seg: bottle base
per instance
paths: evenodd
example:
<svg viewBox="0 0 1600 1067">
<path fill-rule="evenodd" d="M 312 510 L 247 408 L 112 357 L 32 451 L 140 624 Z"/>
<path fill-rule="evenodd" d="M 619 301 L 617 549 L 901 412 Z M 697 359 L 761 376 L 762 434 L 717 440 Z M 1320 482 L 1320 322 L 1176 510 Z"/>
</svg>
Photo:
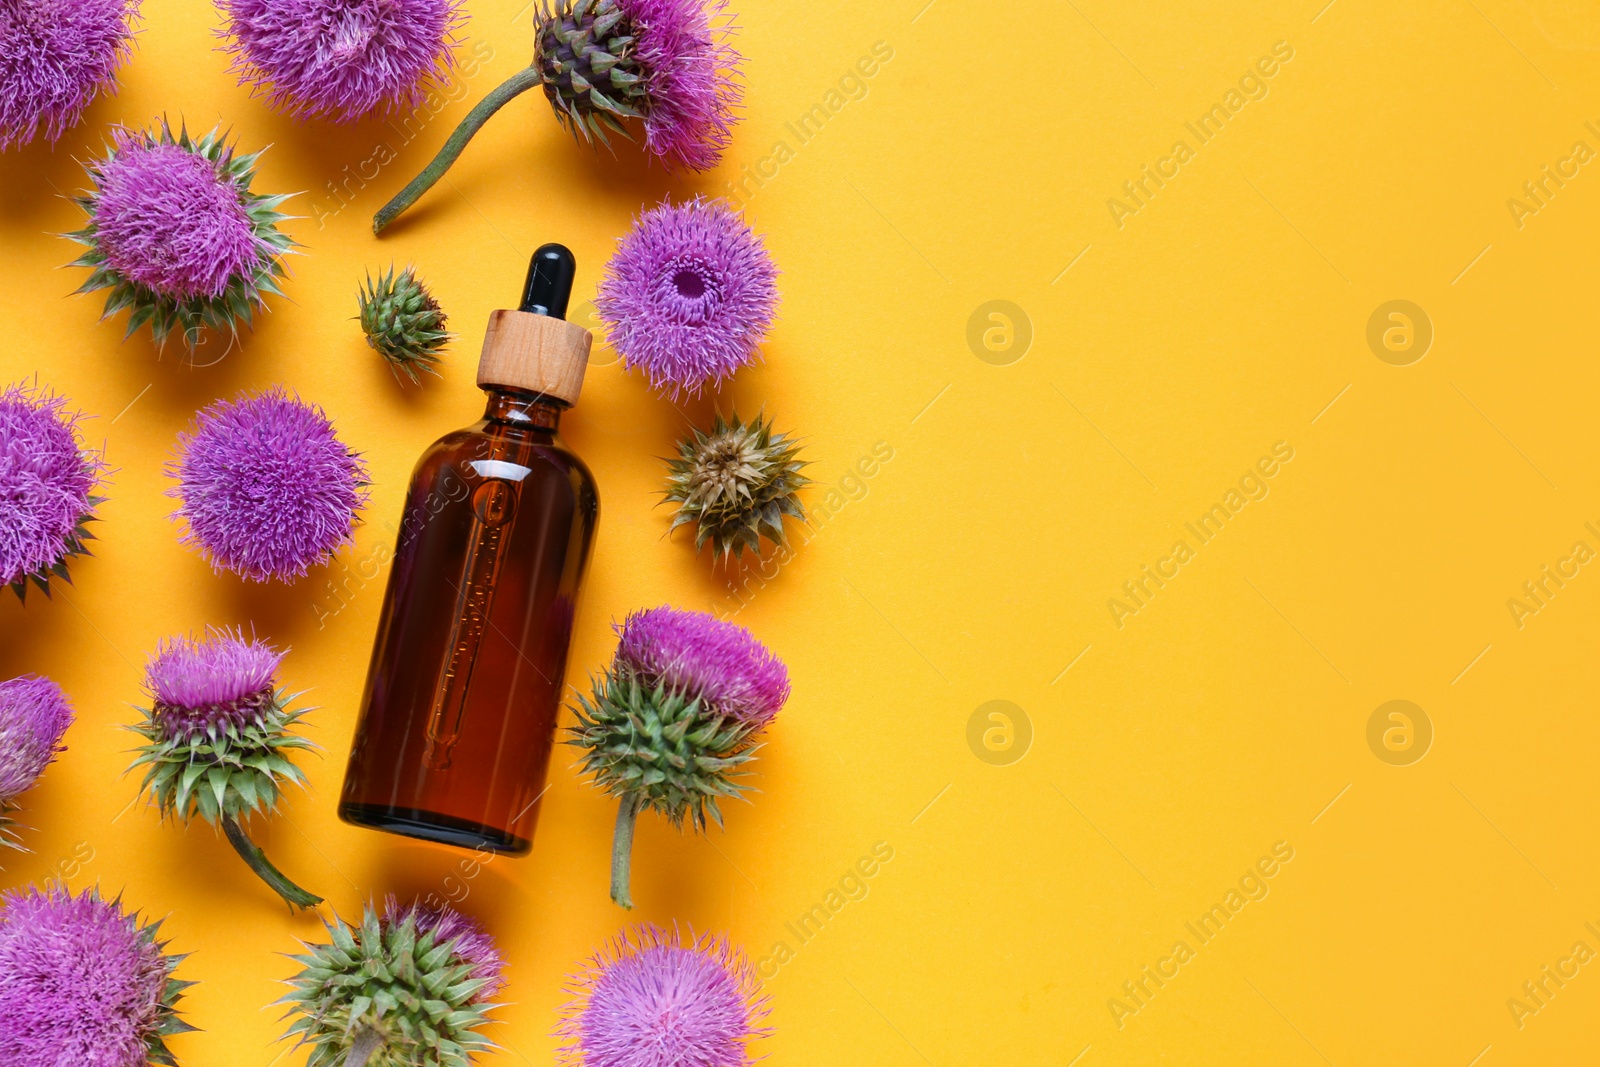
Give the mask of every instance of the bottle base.
<svg viewBox="0 0 1600 1067">
<path fill-rule="evenodd" d="M 526 855 L 531 849 L 531 840 L 518 837 L 496 828 L 421 809 L 397 808 L 385 805 L 347 803 L 340 804 L 338 815 L 347 823 L 398 835 L 475 850 L 486 850 L 514 856 Z"/>
</svg>

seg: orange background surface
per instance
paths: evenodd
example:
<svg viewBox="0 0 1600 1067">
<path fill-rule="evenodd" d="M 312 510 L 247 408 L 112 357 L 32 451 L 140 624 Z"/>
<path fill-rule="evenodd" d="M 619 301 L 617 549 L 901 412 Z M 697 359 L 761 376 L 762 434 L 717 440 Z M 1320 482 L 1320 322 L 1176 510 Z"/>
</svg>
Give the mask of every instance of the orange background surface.
<svg viewBox="0 0 1600 1067">
<path fill-rule="evenodd" d="M 713 174 L 669 179 L 626 148 L 618 160 L 575 146 L 534 93 L 505 108 L 412 216 L 379 241 L 367 224 L 477 98 L 529 59 L 531 13 L 514 0 L 469 0 L 472 77 L 411 124 L 297 125 L 235 86 L 203 0 L 151 0 L 121 88 L 54 150 L 38 144 L 0 156 L 0 367 L 68 394 L 113 468 L 94 555 L 53 601 L 0 602 L 0 677 L 38 670 L 63 683 L 79 711 L 66 753 L 25 801 L 31 856 L 5 858 L 7 886 L 63 875 L 167 920 L 197 1032 L 172 1042 L 184 1065 L 298 1064 L 270 1010 L 316 917 L 290 917 L 209 829 L 162 825 L 124 775 L 144 660 L 161 638 L 210 625 L 243 625 L 290 649 L 283 678 L 315 704 L 310 785 L 258 832 L 275 862 L 347 917 L 383 893 L 445 893 L 491 928 L 511 962 L 495 1062 L 548 1064 L 564 974 L 629 919 L 605 895 L 613 809 L 558 751 L 532 856 L 490 862 L 341 825 L 333 812 L 387 572 L 376 575 L 416 455 L 482 408 L 472 377 L 484 316 L 513 302 L 530 250 L 559 239 L 578 253 L 580 303 L 633 215 L 665 194 L 734 194 L 784 270 L 782 318 L 757 364 L 720 393 L 676 408 L 600 350 L 562 433 L 597 473 L 604 507 L 568 679 L 577 685 L 612 653 L 611 620 L 657 602 L 731 613 L 790 663 L 796 690 L 759 758 L 756 797 L 704 839 L 642 819 L 634 866 L 638 917 L 726 932 L 760 963 L 773 1004 L 770 1064 L 1559 1064 L 1591 1062 L 1599 1049 L 1600 965 L 1570 963 L 1576 942 L 1600 952 L 1596 700 L 1600 581 L 1585 564 L 1532 610 L 1523 585 L 1599 539 L 1595 275 L 1600 178 L 1573 145 L 1600 152 L 1600 14 L 1577 0 L 1160 3 L 740 2 L 749 103 L 729 156 Z M 238 349 L 207 348 L 194 366 L 98 320 L 99 300 L 74 296 L 72 195 L 107 126 L 166 114 L 268 150 L 257 188 L 296 191 L 294 278 Z M 178 542 L 163 464 L 195 409 L 276 382 L 324 405 L 375 481 L 356 544 L 299 584 L 257 586 L 219 575 Z M 730 578 L 667 531 L 659 457 L 716 406 L 768 412 L 805 438 L 819 517 L 783 567 Z M 418 265 L 461 333 L 440 381 L 399 388 L 352 322 L 358 281 L 392 261 Z M 840 880 L 875 847 L 893 854 L 850 900 Z M 1577 973 L 1516 1011 L 1547 965 Z M 1185 527 L 1220 503 L 1225 528 L 1204 541 Z M 1188 928 L 1216 904 L 1229 918 L 1205 940 Z M 828 919 L 804 941 L 788 925 L 820 905 Z M 1368 722 L 1391 699 L 1412 702 L 1405 722 Z M 1203 141 L 1189 127 L 1217 105 L 1227 119 Z M 1393 299 L 1414 305 L 1402 320 L 1368 322 Z M 850 74 L 876 48 L 888 56 L 869 79 Z"/>
</svg>

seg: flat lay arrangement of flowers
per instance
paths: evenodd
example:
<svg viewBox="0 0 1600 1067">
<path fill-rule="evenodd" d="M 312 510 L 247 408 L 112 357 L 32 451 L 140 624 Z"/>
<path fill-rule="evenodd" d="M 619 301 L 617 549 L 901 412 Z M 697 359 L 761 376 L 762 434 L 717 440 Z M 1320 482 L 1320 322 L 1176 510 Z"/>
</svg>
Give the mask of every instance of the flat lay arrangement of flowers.
<svg viewBox="0 0 1600 1067">
<path fill-rule="evenodd" d="M 514 1056 L 505 1027 L 544 1034 L 552 1057 L 592 1067 L 743 1067 L 775 1033 L 773 1000 L 711 883 L 739 877 L 702 835 L 747 835 L 765 756 L 799 681 L 783 659 L 784 634 L 726 594 L 807 522 L 805 411 L 780 402 L 783 270 L 759 221 L 720 193 L 716 169 L 737 138 L 749 84 L 736 12 L 721 0 L 538 0 L 517 12 L 516 32 L 483 33 L 472 0 L 220 0 L 175 14 L 139 0 L 0 0 L 0 173 L 49 230 L 70 353 L 9 351 L 0 380 L 0 584 L 6 587 L 0 740 L 0 1064 L 137 1066 L 281 1059 L 316 1067 L 458 1067 Z M 481 224 L 478 156 L 489 139 L 542 145 L 520 168 L 545 194 L 506 235 Z M 217 986 L 282 1015 L 275 1035 L 257 1048 L 227 1032 Z M 142 76 L 149 55 L 179 51 L 223 93 Z M 631 572 L 612 531 L 647 531 L 662 560 L 654 577 Z M 94 680 L 61 669 L 64 642 L 99 642 Z M 81 794 L 56 781 L 112 762 L 116 771 Z M 153 463 L 120 447 L 128 430 L 162 443 Z M 418 790 L 374 799 L 373 767 Z M 493 291 L 462 267 L 483 257 L 497 264 Z M 378 165 L 350 157 L 374 137 L 387 149 Z M 105 396 L 136 378 L 142 384 L 117 408 Z M 544 345 L 541 365 L 520 355 L 523 336 Z M 102 826 L 74 821 L 116 798 Z"/>
</svg>

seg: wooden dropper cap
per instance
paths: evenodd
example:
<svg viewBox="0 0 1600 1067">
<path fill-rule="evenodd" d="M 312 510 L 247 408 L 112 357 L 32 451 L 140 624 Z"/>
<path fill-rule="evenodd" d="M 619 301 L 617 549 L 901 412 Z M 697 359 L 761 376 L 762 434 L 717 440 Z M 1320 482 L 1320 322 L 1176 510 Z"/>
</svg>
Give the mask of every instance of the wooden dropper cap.
<svg viewBox="0 0 1600 1067">
<path fill-rule="evenodd" d="M 578 399 L 592 343 L 591 332 L 564 320 L 576 269 L 574 254 L 563 245 L 552 243 L 541 246 L 531 258 L 520 309 L 491 311 L 476 378 L 480 387 L 506 387 L 543 394 L 570 406 Z"/>
</svg>

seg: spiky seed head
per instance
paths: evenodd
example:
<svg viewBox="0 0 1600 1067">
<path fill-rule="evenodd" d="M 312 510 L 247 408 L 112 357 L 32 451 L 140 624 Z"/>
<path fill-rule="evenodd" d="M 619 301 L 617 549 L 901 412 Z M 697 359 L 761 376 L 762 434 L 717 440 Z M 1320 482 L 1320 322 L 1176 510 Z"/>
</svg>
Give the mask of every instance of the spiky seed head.
<svg viewBox="0 0 1600 1067">
<path fill-rule="evenodd" d="M 472 1054 L 496 1047 L 477 1031 L 490 1021 L 491 999 L 501 989 L 503 964 L 490 938 L 474 923 L 449 908 L 399 907 L 391 897 L 382 915 L 369 905 L 359 926 L 348 926 L 336 916 L 326 925 L 330 943 L 304 945 L 306 952 L 292 957 L 304 969 L 288 983 L 290 990 L 280 1001 L 295 1018 L 283 1037 L 311 1047 L 305 1067 L 339 1067 L 358 1043 L 378 1046 L 366 1061 L 368 1067 L 466 1067 Z"/>
<path fill-rule="evenodd" d="M 276 671 L 283 654 L 262 641 L 246 641 L 241 633 L 216 628 L 206 638 L 178 637 L 161 643 L 147 665 L 146 685 L 151 701 L 141 722 L 129 728 L 146 740 L 129 770 L 146 767 L 140 794 L 152 799 L 163 816 L 186 822 L 197 814 L 215 827 L 224 816 L 237 820 L 274 810 L 285 784 L 306 784 L 305 773 L 288 758 L 295 750 L 315 748 L 309 740 L 289 732 L 309 709 L 291 709 L 294 696 L 276 687 Z"/>
<path fill-rule="evenodd" d="M 284 260 L 296 244 L 278 225 L 288 217 L 276 209 L 293 194 L 262 196 L 250 190 L 260 152 L 238 156 L 219 128 L 195 138 L 184 127 L 175 135 L 164 118 L 158 128 L 118 130 L 109 144 L 106 157 L 84 164 L 93 187 L 74 201 L 89 216 L 86 227 L 65 235 L 88 248 L 72 265 L 91 269 L 78 294 L 109 289 L 102 318 L 129 311 L 125 338 L 147 324 L 158 348 L 176 331 L 192 353 L 208 328 L 237 335 L 240 324 L 250 325 L 266 294 L 283 295 L 277 281 L 287 276 Z"/>
<path fill-rule="evenodd" d="M 7 585 L 23 600 L 30 582 L 48 597 L 52 577 L 69 582 L 68 565 L 73 557 L 90 555 L 86 543 L 94 538 L 86 526 L 96 519 L 94 509 L 106 499 L 95 493 L 107 470 L 100 453 L 86 449 L 77 425 L 80 415 L 66 409 L 66 399 L 39 386 L 23 382 L 0 388 L 0 585 Z"/>
<path fill-rule="evenodd" d="M 369 346 L 386 359 L 397 379 L 402 371 L 415 383 L 419 383 L 418 370 L 438 375 L 439 352 L 455 337 L 445 329 L 447 319 L 436 299 L 410 266 L 397 274 L 393 265 L 375 280 L 369 273 L 358 297 L 358 318 Z"/>
<path fill-rule="evenodd" d="M 743 93 L 736 73 L 743 58 L 725 41 L 729 30 L 720 0 L 543 0 L 538 19 L 535 60 L 546 94 L 559 120 L 581 139 L 609 145 L 607 130 L 632 139 L 626 123 L 632 120 L 643 124 L 646 147 L 668 166 L 707 171 L 717 163 L 730 140 L 734 113 Z"/>
<path fill-rule="evenodd" d="M 791 436 L 774 431 L 772 421 L 760 416 L 748 423 L 741 421 L 736 411 L 729 422 L 717 413 L 710 434 L 696 428 L 678 443 L 679 457 L 667 461 L 668 469 L 666 500 L 678 505 L 670 530 L 692 523 L 696 524 L 695 548 L 698 552 L 709 540 L 715 557 L 741 557 L 746 548 L 759 555 L 761 536 L 781 548 L 786 542 L 783 519 L 786 515 L 803 522 L 807 517 L 796 493 L 811 481 L 801 471 L 808 462 L 797 458 L 799 447 Z"/>
<path fill-rule="evenodd" d="M 167 953 L 168 943 L 158 939 L 159 923 L 141 924 L 137 915 L 123 912 L 120 901 L 104 901 L 94 888 L 75 896 L 62 886 L 51 885 L 42 890 L 32 887 L 0 894 L 0 1062 L 10 1067 L 59 1067 L 66 1064 L 129 1067 L 177 1064 L 165 1039 L 196 1029 L 178 1017 L 176 1007 L 184 990 L 195 984 L 172 976 L 184 956 Z"/>
<path fill-rule="evenodd" d="M 633 613 L 619 628 L 619 649 L 610 667 L 595 678 L 590 696 L 579 694 L 569 743 L 582 750 L 582 771 L 611 796 L 632 797 L 640 806 L 656 810 L 679 826 L 686 820 L 698 830 L 721 820 L 718 797 L 738 798 L 749 788 L 738 781 L 743 767 L 755 757 L 758 735 L 786 701 L 790 687 L 785 666 L 744 628 L 702 613 L 664 607 Z"/>
</svg>

